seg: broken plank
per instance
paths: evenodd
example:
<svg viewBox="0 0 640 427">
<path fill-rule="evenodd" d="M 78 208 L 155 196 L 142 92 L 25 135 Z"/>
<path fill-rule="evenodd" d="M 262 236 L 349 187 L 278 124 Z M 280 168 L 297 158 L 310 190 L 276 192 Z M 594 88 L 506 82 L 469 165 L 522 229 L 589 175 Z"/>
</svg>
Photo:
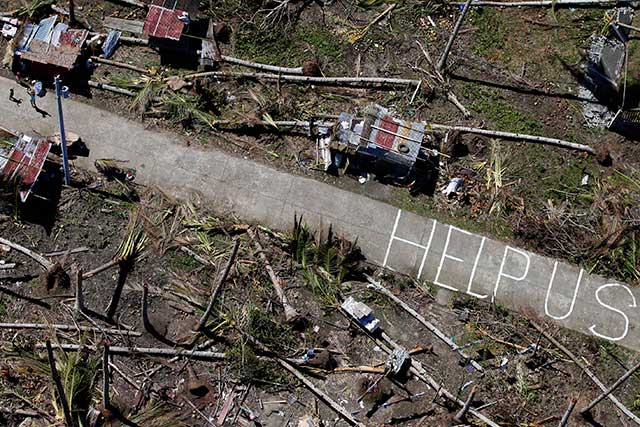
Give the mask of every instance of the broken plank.
<svg viewBox="0 0 640 427">
<path fill-rule="evenodd" d="M 129 20 L 112 17 L 105 17 L 103 23 L 105 27 L 112 29 L 139 35 L 143 33 L 144 22 L 135 20 Z"/>
</svg>

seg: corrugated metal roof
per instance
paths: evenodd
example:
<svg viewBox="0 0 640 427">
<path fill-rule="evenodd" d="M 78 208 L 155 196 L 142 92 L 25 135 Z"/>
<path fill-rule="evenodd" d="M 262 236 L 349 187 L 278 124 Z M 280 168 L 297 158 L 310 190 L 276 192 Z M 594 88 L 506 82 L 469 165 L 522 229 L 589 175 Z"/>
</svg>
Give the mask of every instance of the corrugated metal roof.
<svg viewBox="0 0 640 427">
<path fill-rule="evenodd" d="M 87 30 L 68 30 L 61 33 L 59 37 L 59 46 L 55 46 L 49 43 L 38 40 L 32 40 L 27 51 L 21 53 L 21 57 L 25 60 L 46 64 L 55 65 L 67 69 L 71 69 L 75 64 L 81 51 L 81 49 L 88 35 Z"/>
<path fill-rule="evenodd" d="M 22 202 L 25 202 L 31 192 L 33 186 L 38 178 L 51 147 L 50 141 L 35 139 L 27 136 L 23 136 L 12 144 L 0 146 L 0 175 L 5 180 L 10 182 L 18 180 L 21 188 L 19 192 Z"/>
<path fill-rule="evenodd" d="M 164 38 L 175 40 L 179 40 L 182 34 L 185 24 L 180 18 L 185 12 L 177 9 L 173 10 L 162 7 L 151 5 L 146 18 L 143 29 L 144 34 L 151 37 Z"/>
</svg>

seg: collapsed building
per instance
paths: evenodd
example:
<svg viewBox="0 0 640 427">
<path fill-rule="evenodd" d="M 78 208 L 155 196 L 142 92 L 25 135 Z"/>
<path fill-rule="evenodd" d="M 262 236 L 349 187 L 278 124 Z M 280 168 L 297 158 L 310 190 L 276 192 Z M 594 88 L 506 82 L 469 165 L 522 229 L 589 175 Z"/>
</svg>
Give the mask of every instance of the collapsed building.
<svg viewBox="0 0 640 427">
<path fill-rule="evenodd" d="M 317 131 L 319 155 L 322 159 L 325 171 L 339 174 L 347 172 L 360 176 L 361 181 L 367 181 L 372 174 L 379 181 L 409 187 L 416 191 L 428 191 L 429 186 L 436 180 L 438 167 L 437 151 L 427 148 L 433 137 L 425 134 L 427 124 L 423 122 L 410 122 L 393 117 L 387 108 L 376 105 L 366 108 L 364 118 L 357 118 L 350 114 L 344 112 L 339 115 L 337 123 L 333 127 L 325 126 L 318 126 Z"/>
<path fill-rule="evenodd" d="M 13 67 L 24 74 L 49 77 L 60 74 L 65 74 L 71 71 L 82 62 L 83 48 L 89 34 L 87 30 L 69 28 L 67 24 L 58 21 L 58 17 L 55 15 L 41 20 L 38 24 L 30 23 L 25 24 L 14 53 L 18 60 Z"/>
<path fill-rule="evenodd" d="M 17 133 L 0 127 L 0 182 L 4 189 L 17 189 L 21 202 L 25 203 L 31 194 L 43 169 L 44 164 L 53 144 L 49 140 L 42 138 L 37 138 Z"/>
<path fill-rule="evenodd" d="M 636 134 L 640 128 L 639 114 L 632 104 L 638 100 L 630 100 L 626 98 L 626 64 L 628 52 L 629 26 L 633 18 L 633 9 L 629 7 L 622 7 L 614 10 L 615 17 L 609 26 L 609 35 L 594 35 L 591 40 L 591 44 L 587 54 L 587 61 L 584 78 L 579 91 L 579 95 L 586 99 L 583 103 L 583 112 L 588 126 L 607 128 L 625 134 L 632 135 Z"/>
</svg>

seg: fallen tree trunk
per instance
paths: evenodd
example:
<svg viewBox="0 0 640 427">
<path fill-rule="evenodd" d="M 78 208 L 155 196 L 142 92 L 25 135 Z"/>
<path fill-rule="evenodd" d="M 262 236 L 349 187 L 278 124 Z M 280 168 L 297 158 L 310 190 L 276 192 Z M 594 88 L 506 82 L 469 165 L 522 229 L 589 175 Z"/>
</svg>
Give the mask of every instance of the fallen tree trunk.
<svg viewBox="0 0 640 427">
<path fill-rule="evenodd" d="M 108 329 L 100 329 L 93 327 L 80 326 L 61 324 L 50 324 L 28 323 L 0 323 L 0 329 L 25 329 L 44 330 L 53 329 L 63 331 L 75 331 L 90 332 L 105 333 L 110 335 L 133 336 L 137 337 L 142 336 L 142 333 L 135 331 Z"/>
<path fill-rule="evenodd" d="M 453 29 L 447 44 L 443 53 L 437 65 L 436 69 L 438 73 L 442 73 L 446 65 L 447 59 L 450 52 L 453 46 L 454 41 L 457 36 L 467 13 L 470 8 L 469 6 L 472 0 L 467 0 L 462 7 L 462 11 Z"/>
<path fill-rule="evenodd" d="M 587 145 L 580 144 L 558 139 L 532 135 L 507 132 L 490 130 L 460 126 L 455 126 L 430 123 L 427 126 L 434 130 L 458 131 L 464 133 L 469 133 L 481 135 L 497 137 L 501 138 L 518 140 L 549 145 L 586 152 L 595 156 L 596 152 L 595 149 Z"/>
<path fill-rule="evenodd" d="M 113 3 L 115 3 L 126 4 L 132 6 L 144 8 L 148 7 L 146 6 L 148 5 L 143 2 L 138 0 L 106 0 Z"/>
<path fill-rule="evenodd" d="M 93 81 L 89 80 L 88 82 L 88 86 L 99 89 L 109 91 L 116 93 L 121 94 L 132 97 L 136 97 L 136 92 L 131 91 L 126 89 L 119 88 L 114 86 Z"/>
<path fill-rule="evenodd" d="M 134 355 L 142 355 L 154 357 L 188 356 L 194 358 L 204 360 L 223 360 L 225 357 L 225 353 L 204 351 L 184 351 L 166 348 L 131 347 L 131 348 L 119 346 L 113 346 L 109 347 L 109 354 L 133 356 Z M 83 348 L 96 352 L 97 350 L 96 346 L 87 345 L 83 346 L 74 344 L 52 344 L 52 348 L 67 351 L 77 351 Z M 45 348 L 45 344 L 37 344 L 36 348 L 40 349 Z"/>
<path fill-rule="evenodd" d="M 316 77 L 292 75 L 283 75 L 263 73 L 241 72 L 230 72 L 212 71 L 192 74 L 183 76 L 177 76 L 165 78 L 165 82 L 175 77 L 185 80 L 209 77 L 223 80 L 234 79 L 251 79 L 280 82 L 306 83 L 324 85 L 342 86 L 346 85 L 367 86 L 375 85 L 392 86 L 416 86 L 420 84 L 421 80 L 373 77 Z"/>
<path fill-rule="evenodd" d="M 123 42 L 128 43 L 140 45 L 147 46 L 149 43 L 148 39 L 144 38 L 128 37 L 122 36 L 119 38 L 119 42 Z M 91 32 L 89 34 L 91 37 L 96 36 L 107 37 L 108 34 L 105 33 Z"/>
<path fill-rule="evenodd" d="M 95 56 L 92 56 L 91 59 L 92 61 L 109 65 L 120 68 L 127 69 L 140 73 L 145 74 L 149 71 L 148 70 L 128 64 L 116 61 L 106 59 Z"/>
<path fill-rule="evenodd" d="M 481 372 L 484 370 L 480 365 L 471 358 L 462 350 L 445 334 L 434 325 L 428 321 L 416 311 L 390 291 L 374 280 L 371 277 L 367 276 L 369 283 L 368 287 L 386 296 L 398 304 L 407 312 L 417 320 L 443 342 L 448 345 L 451 349 L 460 355 L 463 359 L 467 361 L 477 370 Z"/>
<path fill-rule="evenodd" d="M 297 67 L 293 68 L 276 66 L 249 61 L 236 58 L 224 55 L 221 56 L 223 61 L 229 63 L 255 69 L 272 72 L 284 74 L 295 75 L 303 75 L 303 67 Z"/>
<path fill-rule="evenodd" d="M 605 393 L 608 389 L 589 368 L 584 363 L 562 344 L 549 334 L 539 325 L 531 320 L 530 324 L 548 340 L 569 357 L 591 380 L 595 384 Z M 609 399 L 621 412 L 632 420 L 638 425 L 640 425 L 640 419 L 634 414 L 621 402 L 612 394 L 607 394 Z"/>
<path fill-rule="evenodd" d="M 488 1 L 478 0 L 476 1 L 472 1 L 471 6 L 482 6 L 505 7 L 560 7 L 565 6 L 578 7 L 582 6 L 586 7 L 595 6 L 603 6 L 623 4 L 630 4 L 631 2 L 615 0 L 545 0 L 523 1 L 507 2 L 509 1 Z M 463 3 L 456 3 L 462 6 Z"/>
</svg>

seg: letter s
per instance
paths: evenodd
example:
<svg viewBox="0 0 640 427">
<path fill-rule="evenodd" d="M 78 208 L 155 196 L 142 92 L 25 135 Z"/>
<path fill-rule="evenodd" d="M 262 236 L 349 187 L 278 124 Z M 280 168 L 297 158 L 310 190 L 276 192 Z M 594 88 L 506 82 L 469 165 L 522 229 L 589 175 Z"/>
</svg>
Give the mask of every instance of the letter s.
<svg viewBox="0 0 640 427">
<path fill-rule="evenodd" d="M 637 306 L 635 297 L 631 290 L 625 285 L 615 283 L 611 283 L 600 286 L 596 291 L 595 294 L 596 299 L 600 305 L 617 313 L 621 315 L 624 319 L 624 332 L 620 335 L 616 337 L 612 337 L 607 335 L 596 332 L 594 323 L 589 329 L 593 335 L 612 341 L 617 341 L 621 340 L 625 338 L 628 332 L 629 321 L 628 317 L 624 312 L 609 305 L 603 302 L 600 298 L 599 293 L 604 289 L 610 287 L 621 287 L 625 289 L 631 296 L 633 303 L 628 307 L 636 308 Z"/>
</svg>

